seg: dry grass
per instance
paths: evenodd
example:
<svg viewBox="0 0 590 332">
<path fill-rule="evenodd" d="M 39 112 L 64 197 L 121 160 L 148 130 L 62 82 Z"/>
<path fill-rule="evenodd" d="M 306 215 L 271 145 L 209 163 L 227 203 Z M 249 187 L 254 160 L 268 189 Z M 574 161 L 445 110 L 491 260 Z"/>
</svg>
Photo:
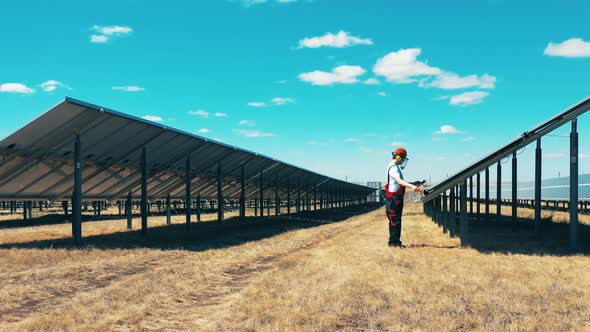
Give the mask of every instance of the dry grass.
<svg viewBox="0 0 590 332">
<path fill-rule="evenodd" d="M 146 240 L 139 241 L 135 232 L 124 232 L 113 238 L 108 232 L 124 231 L 125 220 L 84 223 L 89 249 L 70 249 L 60 240 L 21 244 L 47 237 L 56 239 L 69 232 L 69 224 L 0 230 L 4 243 L 14 243 L 0 250 L 0 329 L 9 331 L 30 330 L 234 330 L 303 331 L 350 330 L 438 331 L 445 330 L 553 330 L 590 330 L 590 257 L 583 255 L 547 255 L 513 254 L 486 248 L 459 249 L 457 239 L 450 239 L 415 206 L 409 205 L 405 212 L 402 240 L 410 247 L 402 250 L 387 248 L 387 225 L 382 208 L 358 215 L 346 210 L 342 213 L 343 221 L 325 224 L 311 221 L 251 218 L 247 222 L 202 223 L 187 233 L 181 224 L 154 228 Z M 131 249 L 119 243 L 128 240 L 134 244 Z M 325 218 L 310 212 L 308 218 Z M 42 249 L 52 244 L 62 249 Z M 150 226 L 158 223 L 156 216 L 150 220 Z"/>
</svg>

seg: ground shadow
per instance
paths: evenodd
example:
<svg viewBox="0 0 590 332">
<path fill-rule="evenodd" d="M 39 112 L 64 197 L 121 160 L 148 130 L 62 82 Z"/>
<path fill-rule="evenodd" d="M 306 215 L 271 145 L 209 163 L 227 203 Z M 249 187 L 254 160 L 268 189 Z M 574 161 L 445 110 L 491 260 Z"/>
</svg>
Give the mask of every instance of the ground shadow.
<svg viewBox="0 0 590 332">
<path fill-rule="evenodd" d="M 527 218 L 518 218 L 514 222 L 511 216 L 503 216 L 498 220 L 495 215 L 491 215 L 489 219 L 482 218 L 479 222 L 472 217 L 469 221 L 469 246 L 483 253 L 503 253 L 537 255 L 590 255 L 590 226 L 585 224 L 578 224 L 578 243 L 579 249 L 575 251 L 569 250 L 569 237 L 570 227 L 569 223 L 555 222 L 550 218 L 542 219 L 540 226 L 540 232 L 536 234 L 534 228 L 534 220 Z M 458 233 L 459 224 L 455 226 Z"/>
<path fill-rule="evenodd" d="M 291 215 L 294 219 L 287 215 L 266 217 L 246 217 L 243 221 L 238 217 L 230 218 L 222 222 L 212 221 L 191 224 L 187 231 L 187 224 L 177 224 L 154 227 L 149 228 L 147 234 L 143 235 L 140 231 L 130 231 L 85 237 L 83 241 L 85 247 L 104 249 L 150 248 L 166 249 L 179 249 L 197 251 L 235 246 L 247 242 L 254 241 L 270 237 L 292 230 L 316 227 L 331 222 L 339 222 L 354 216 L 364 214 L 380 208 L 381 204 L 370 203 L 362 205 L 335 209 L 312 211 L 305 211 Z M 43 240 L 20 243 L 10 243 L 0 245 L 0 249 L 17 248 L 73 248 L 72 238 Z"/>
</svg>

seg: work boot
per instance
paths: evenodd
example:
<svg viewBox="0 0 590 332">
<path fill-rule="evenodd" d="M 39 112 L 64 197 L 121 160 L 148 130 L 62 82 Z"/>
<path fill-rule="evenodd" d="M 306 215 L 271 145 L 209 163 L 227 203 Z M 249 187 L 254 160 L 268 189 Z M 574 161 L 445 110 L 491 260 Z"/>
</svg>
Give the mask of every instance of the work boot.
<svg viewBox="0 0 590 332">
<path fill-rule="evenodd" d="M 389 247 L 394 247 L 405 248 L 405 244 L 404 246 L 401 241 L 397 242 L 390 242 L 388 243 Z"/>
</svg>

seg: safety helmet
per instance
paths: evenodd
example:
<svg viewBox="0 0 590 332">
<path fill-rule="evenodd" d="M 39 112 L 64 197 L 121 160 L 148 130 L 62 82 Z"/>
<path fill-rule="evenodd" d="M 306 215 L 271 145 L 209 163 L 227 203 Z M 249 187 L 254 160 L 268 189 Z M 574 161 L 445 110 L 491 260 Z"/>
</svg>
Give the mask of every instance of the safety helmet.
<svg viewBox="0 0 590 332">
<path fill-rule="evenodd" d="M 407 159 L 407 151 L 403 148 L 400 147 L 400 148 L 395 149 L 392 153 L 393 159 L 399 162 L 403 160 L 402 164 L 399 166 L 403 169 L 405 168 L 409 159 L 408 157 Z"/>
</svg>

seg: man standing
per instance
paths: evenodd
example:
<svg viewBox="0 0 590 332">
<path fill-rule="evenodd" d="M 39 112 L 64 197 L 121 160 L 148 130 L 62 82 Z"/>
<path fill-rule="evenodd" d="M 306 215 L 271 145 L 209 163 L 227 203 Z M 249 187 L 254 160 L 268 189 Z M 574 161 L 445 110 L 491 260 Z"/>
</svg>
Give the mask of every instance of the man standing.
<svg viewBox="0 0 590 332">
<path fill-rule="evenodd" d="M 386 206 L 386 212 L 389 222 L 389 233 L 390 235 L 388 245 L 402 248 L 404 247 L 400 239 L 401 235 L 402 219 L 401 220 L 404 201 L 405 188 L 407 187 L 415 191 L 423 191 L 425 188 L 404 181 L 402 171 L 406 166 L 408 161 L 407 152 L 404 148 L 397 148 L 392 153 L 393 160 L 389 163 L 387 173 L 387 185 L 385 186 Z"/>
</svg>

